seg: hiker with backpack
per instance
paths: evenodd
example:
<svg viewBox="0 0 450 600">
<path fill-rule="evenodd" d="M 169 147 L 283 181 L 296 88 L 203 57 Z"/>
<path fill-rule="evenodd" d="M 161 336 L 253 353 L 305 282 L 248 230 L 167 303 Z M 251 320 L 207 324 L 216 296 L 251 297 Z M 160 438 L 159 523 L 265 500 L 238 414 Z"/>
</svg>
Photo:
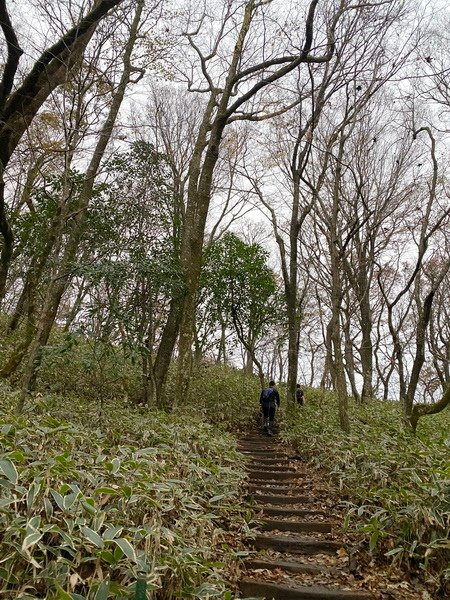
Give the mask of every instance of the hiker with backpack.
<svg viewBox="0 0 450 600">
<path fill-rule="evenodd" d="M 303 405 L 304 403 L 304 392 L 300 385 L 301 384 L 297 384 L 296 389 L 296 401 L 298 405 Z"/>
<path fill-rule="evenodd" d="M 276 409 L 280 406 L 280 397 L 274 381 L 270 381 L 268 387 L 262 389 L 260 396 L 260 404 L 263 416 L 264 430 L 268 435 L 273 435 L 273 429 Z"/>
</svg>

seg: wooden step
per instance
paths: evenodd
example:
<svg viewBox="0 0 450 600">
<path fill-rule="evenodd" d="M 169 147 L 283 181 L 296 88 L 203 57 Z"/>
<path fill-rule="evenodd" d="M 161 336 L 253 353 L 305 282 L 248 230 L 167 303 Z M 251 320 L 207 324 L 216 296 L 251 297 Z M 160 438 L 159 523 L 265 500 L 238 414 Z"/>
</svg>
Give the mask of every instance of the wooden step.
<svg viewBox="0 0 450 600">
<path fill-rule="evenodd" d="M 243 596 L 250 597 L 263 597 L 267 599 L 280 600 L 373 600 L 374 596 L 368 592 L 356 590 L 352 591 L 333 589 L 321 586 L 300 586 L 296 585 L 290 586 L 285 584 L 269 583 L 249 578 L 245 578 L 240 581 L 239 587 Z"/>
<path fill-rule="evenodd" d="M 249 436 L 242 437 L 237 441 L 240 443 L 250 442 L 259 443 L 281 443 L 279 436 L 274 435 L 270 436 L 263 433 L 259 434 L 261 435 Z"/>
<path fill-rule="evenodd" d="M 238 445 L 237 448 L 238 451 L 249 451 L 254 453 L 262 457 L 270 455 L 272 452 L 276 451 L 278 452 L 282 450 L 279 445 L 275 445 L 268 447 L 262 447 L 259 445 Z"/>
<path fill-rule="evenodd" d="M 305 477 L 305 473 L 301 472 L 293 471 L 295 472 L 272 470 L 274 471 L 264 470 L 258 470 L 248 469 L 247 471 L 249 478 L 253 479 L 276 480 L 287 480 L 301 478 Z"/>
<path fill-rule="evenodd" d="M 279 569 L 288 572 L 297 573 L 318 574 L 326 572 L 327 573 L 333 573 L 338 571 L 338 569 L 319 563 L 306 563 L 289 561 L 260 559 L 251 559 L 244 562 L 245 566 L 249 569 L 256 569 L 275 570 Z"/>
<path fill-rule="evenodd" d="M 284 505 L 289 504 L 307 504 L 311 502 L 310 497 L 305 495 L 301 496 L 295 495 L 289 496 L 285 495 L 263 494 L 259 494 L 256 496 L 250 496 L 259 502 L 263 504 L 267 504 L 274 505 L 280 504 Z"/>
<path fill-rule="evenodd" d="M 247 489 L 252 492 L 260 492 L 264 494 L 280 494 L 284 493 L 289 494 L 300 494 L 305 491 L 305 489 L 296 485 L 291 486 L 287 486 L 283 485 L 287 482 L 278 482 L 281 484 L 277 486 L 277 482 L 272 481 L 254 480 L 249 480 L 247 484 Z"/>
<path fill-rule="evenodd" d="M 257 572 L 250 572 L 240 582 L 241 597 L 264 598 L 268 600 L 369 600 L 374 598 L 371 593 L 363 590 L 339 589 L 339 585 L 345 588 L 341 578 L 334 577 L 344 569 L 348 569 L 347 560 L 338 567 L 324 564 L 324 554 L 334 555 L 343 548 L 347 555 L 347 548 L 343 542 L 330 539 L 333 525 L 327 518 L 327 511 L 315 508 L 321 505 L 321 494 L 317 492 L 317 486 L 313 489 L 303 466 L 299 467 L 302 471 L 296 471 L 293 460 L 301 457 L 287 455 L 291 451 L 278 440 L 253 431 L 246 439 L 241 439 L 238 448 L 245 458 L 248 478 L 246 484 L 248 495 L 254 502 L 255 521 L 249 524 L 256 530 L 254 539 L 248 539 L 248 546 L 261 552 L 245 562 L 246 567 Z M 259 570 L 274 571 L 273 576 L 281 582 L 268 581 L 267 573 L 257 580 Z M 315 577 L 290 578 L 289 573 L 316 576 L 317 585 L 307 583 Z M 300 520 L 294 520 L 295 517 L 308 517 Z M 281 517 L 293 517 L 285 521 Z M 320 517 L 328 520 L 319 520 L 314 517 Z"/>
<path fill-rule="evenodd" d="M 264 470 L 290 472 L 297 472 L 295 468 L 291 466 L 280 465 L 278 464 L 270 465 L 263 463 L 259 461 L 253 461 L 248 465 L 248 469 L 253 470 Z"/>
<path fill-rule="evenodd" d="M 265 519 L 265 518 L 254 525 L 261 531 L 266 532 L 275 530 L 304 533 L 312 532 L 331 533 L 332 529 L 332 523 L 320 521 L 290 521 L 270 519 Z"/>
<path fill-rule="evenodd" d="M 269 458 L 276 458 L 282 461 L 287 460 L 285 455 L 282 451 L 278 450 L 264 451 L 260 451 L 245 449 L 240 449 L 236 449 L 247 457 L 253 457 L 256 459 L 262 456 Z"/>
<path fill-rule="evenodd" d="M 254 507 L 255 512 L 259 510 L 263 512 L 265 515 L 276 516 L 312 516 L 316 515 L 321 516 L 326 516 L 326 512 L 321 510 L 313 509 L 303 509 L 293 508 L 278 506 L 265 505 L 263 506 L 258 506 Z"/>
<path fill-rule="evenodd" d="M 281 445 L 282 443 L 279 438 L 272 436 L 263 436 L 256 438 L 243 438 L 237 441 L 238 444 L 249 444 L 258 445 L 264 447 L 271 445 L 278 444 L 276 445 Z"/>
<path fill-rule="evenodd" d="M 276 465 L 286 462 L 287 458 L 284 455 L 282 459 L 273 458 L 269 458 L 262 456 L 258 456 L 255 458 L 253 458 L 253 460 L 259 462 L 257 463 L 265 466 Z"/>
<path fill-rule="evenodd" d="M 309 537 L 294 537 L 275 535 L 258 535 L 249 543 L 257 549 L 271 549 L 280 552 L 296 553 L 309 555 L 320 554 L 333 554 L 345 545 L 336 541 L 316 539 Z"/>
</svg>

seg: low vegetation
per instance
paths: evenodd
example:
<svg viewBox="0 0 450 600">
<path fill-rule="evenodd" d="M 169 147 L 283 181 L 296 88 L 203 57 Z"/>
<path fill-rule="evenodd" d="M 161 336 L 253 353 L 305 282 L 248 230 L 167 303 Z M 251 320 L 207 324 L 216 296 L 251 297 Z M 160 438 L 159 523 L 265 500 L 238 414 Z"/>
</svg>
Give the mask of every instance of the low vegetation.
<svg viewBox="0 0 450 600">
<path fill-rule="evenodd" d="M 21 417 L 14 416 L 16 392 L 4 384 L 0 389 L 2 417 L 0 421 L 0 517 L 5 534 L 1 540 L 0 588 L 5 598 L 89 599 L 134 597 L 137 580 L 146 579 L 149 596 L 159 600 L 174 598 L 233 598 L 232 581 L 239 568 L 239 558 L 249 516 L 239 492 L 243 471 L 233 435 L 254 422 L 260 381 L 232 368 L 203 362 L 196 370 L 186 401 L 173 407 L 175 377 L 169 372 L 165 404 L 173 410 L 150 409 L 139 404 L 140 378 L 132 359 L 111 346 L 89 345 L 88 341 L 55 331 L 40 369 L 40 389 Z M 282 436 L 313 464 L 331 473 L 341 498 L 348 502 L 346 525 L 362 532 L 370 552 L 376 557 L 394 561 L 433 579 L 437 590 L 449 586 L 450 528 L 450 411 L 421 420 L 416 437 L 404 427 L 397 402 L 374 402 L 350 405 L 351 435 L 341 432 L 334 393 L 308 389 L 305 406 L 286 410 L 285 391 L 282 387 Z"/>
<path fill-rule="evenodd" d="M 233 598 L 229 582 L 237 568 L 241 537 L 246 534 L 248 516 L 239 494 L 243 471 L 232 437 L 223 430 L 181 410 L 176 414 L 133 407 L 116 399 L 105 402 L 100 417 L 98 403 L 70 395 L 49 394 L 38 398 L 22 417 L 13 416 L 14 393 L 3 385 L 1 392 L 0 447 L 0 517 L 3 534 L 0 540 L 0 589 L 3 598 L 36 598 L 78 600 L 134 597 L 138 579 L 146 580 L 149 597 L 165 600 L 170 598 Z M 207 386 L 200 377 L 197 384 Z M 211 392 L 211 405 L 216 400 Z"/>
<path fill-rule="evenodd" d="M 288 441 L 295 444 L 301 454 L 321 468 L 332 474 L 341 494 L 348 502 L 347 523 L 357 527 L 365 533 L 369 549 L 374 555 L 382 555 L 398 563 L 404 563 L 410 570 L 419 569 L 425 572 L 426 577 L 435 579 L 436 586 L 444 589 L 450 584 L 450 411 L 421 420 L 416 437 L 402 425 L 399 403 L 373 401 L 363 405 L 354 404 L 350 409 L 352 431 L 350 435 L 344 434 L 338 426 L 335 394 L 309 389 L 305 406 L 294 408 L 287 417 L 283 437 Z"/>
</svg>

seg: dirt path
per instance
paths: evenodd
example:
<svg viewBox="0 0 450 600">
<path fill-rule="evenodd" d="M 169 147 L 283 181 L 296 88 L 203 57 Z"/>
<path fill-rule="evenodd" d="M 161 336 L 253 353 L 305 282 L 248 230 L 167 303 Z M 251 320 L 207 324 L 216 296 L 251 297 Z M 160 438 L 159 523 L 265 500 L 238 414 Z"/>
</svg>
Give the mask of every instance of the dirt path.
<svg viewBox="0 0 450 600">
<path fill-rule="evenodd" d="M 339 515 L 328 508 L 316 485 L 312 484 L 305 465 L 289 456 L 286 449 L 275 436 L 270 438 L 258 432 L 253 432 L 240 439 L 239 450 L 246 456 L 248 477 L 247 494 L 255 503 L 255 538 L 249 541 L 249 546 L 256 551 L 246 563 L 246 571 L 240 582 L 240 590 L 243 597 L 255 597 L 278 600 L 375 600 L 380 598 L 407 599 L 428 597 L 413 589 L 408 589 L 402 581 L 392 582 L 386 594 L 377 589 L 380 573 L 372 575 L 373 569 L 362 571 L 358 562 L 358 554 L 343 534 L 339 532 Z M 388 580 L 391 575 L 382 572 L 381 576 Z"/>
</svg>

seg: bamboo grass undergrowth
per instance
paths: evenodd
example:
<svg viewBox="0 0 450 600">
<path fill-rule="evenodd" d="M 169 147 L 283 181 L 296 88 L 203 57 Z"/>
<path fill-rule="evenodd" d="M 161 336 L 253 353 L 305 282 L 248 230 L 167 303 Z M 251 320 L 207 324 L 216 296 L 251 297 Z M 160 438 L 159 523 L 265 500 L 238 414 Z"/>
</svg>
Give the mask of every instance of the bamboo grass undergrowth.
<svg viewBox="0 0 450 600">
<path fill-rule="evenodd" d="M 104 598 L 134 598 L 136 581 L 144 574 L 149 598 L 164 600 L 175 598 L 222 599 L 235 597 L 229 585 L 238 569 L 243 537 L 247 535 L 250 515 L 238 492 L 245 474 L 232 435 L 187 413 L 174 414 L 133 407 L 125 400 L 108 401 L 99 420 L 97 402 L 53 394 L 38 396 L 21 417 L 14 416 L 14 392 L 4 386 L 0 389 L 0 494 L 0 518 L 3 535 L 0 539 L 0 590 L 2 597 L 89 600 Z"/>
<path fill-rule="evenodd" d="M 418 570 L 425 578 L 433 580 L 437 590 L 447 590 L 450 582 L 450 411 L 421 420 L 416 436 L 404 428 L 399 403 L 374 401 L 363 405 L 352 403 L 350 407 L 351 433 L 346 434 L 340 430 L 337 418 L 337 401 L 333 393 L 320 390 L 309 390 L 305 392 L 307 399 L 304 406 L 295 406 L 287 413 L 283 437 L 314 465 L 327 471 L 332 477 L 341 497 L 347 500 L 346 524 L 356 528 L 364 534 L 369 550 L 372 554 L 405 566 L 411 571 Z"/>
</svg>

